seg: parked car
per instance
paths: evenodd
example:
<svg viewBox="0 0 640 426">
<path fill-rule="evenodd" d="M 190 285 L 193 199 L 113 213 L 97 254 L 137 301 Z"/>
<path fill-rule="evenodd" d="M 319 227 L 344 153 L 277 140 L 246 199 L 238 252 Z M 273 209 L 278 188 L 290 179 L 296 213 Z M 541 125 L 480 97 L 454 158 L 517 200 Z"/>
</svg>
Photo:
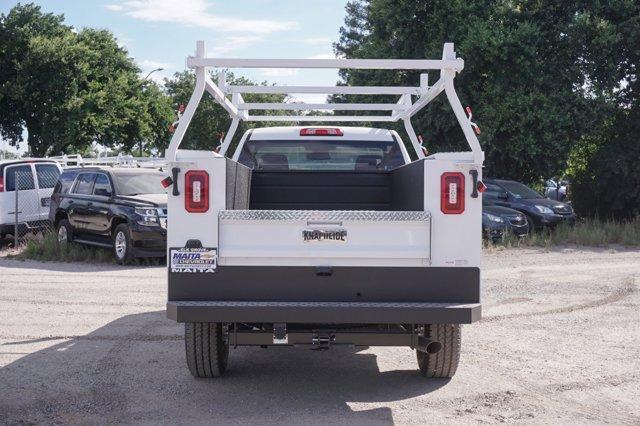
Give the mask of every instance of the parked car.
<svg viewBox="0 0 640 426">
<path fill-rule="evenodd" d="M 523 184 L 515 181 L 507 180 L 485 179 L 484 182 L 487 188 L 483 195 L 484 199 L 487 204 L 510 208 L 525 214 L 532 230 L 546 228 L 551 228 L 561 223 L 565 223 L 574 224 L 576 217 L 572 207 L 568 204 L 546 198 L 537 192 Z"/>
<path fill-rule="evenodd" d="M 164 257 L 166 253 L 166 229 L 167 197 L 161 181 L 165 176 L 162 172 L 155 169 L 99 167 L 70 168 L 64 171 L 54 189 L 51 201 L 49 216 L 55 227 L 59 244 L 72 242 L 112 248 L 118 263 L 125 263 L 135 257 Z"/>
<path fill-rule="evenodd" d="M 483 236 L 488 239 L 495 240 L 501 239 L 505 232 L 510 232 L 519 237 L 525 237 L 529 232 L 529 224 L 526 216 L 522 213 L 516 210 L 504 207 L 493 205 L 483 199 L 483 214 L 482 218 Z"/>
<path fill-rule="evenodd" d="M 555 200 L 564 202 L 568 202 L 570 193 L 570 181 L 566 179 L 557 179 L 553 178 L 555 179 L 550 179 L 545 182 L 545 187 L 544 194 L 547 198 Z"/>
<path fill-rule="evenodd" d="M 16 219 L 15 215 L 16 197 L 15 191 L 17 186 L 19 191 L 18 202 L 18 232 L 22 234 L 28 231 L 36 231 L 49 226 L 48 219 L 50 196 L 62 170 L 58 162 L 47 160 L 27 159 L 0 161 L 0 238 L 4 238 L 8 234 L 14 234 Z"/>
</svg>

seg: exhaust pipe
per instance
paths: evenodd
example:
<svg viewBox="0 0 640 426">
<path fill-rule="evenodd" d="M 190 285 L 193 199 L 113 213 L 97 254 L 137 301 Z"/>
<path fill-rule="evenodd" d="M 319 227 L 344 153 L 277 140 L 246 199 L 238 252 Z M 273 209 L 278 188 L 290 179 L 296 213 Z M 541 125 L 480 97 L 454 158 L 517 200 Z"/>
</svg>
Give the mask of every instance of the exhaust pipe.
<svg viewBox="0 0 640 426">
<path fill-rule="evenodd" d="M 441 351 L 443 347 L 442 343 L 438 341 L 429 339 L 423 336 L 418 336 L 418 344 L 416 349 L 420 351 L 428 354 L 433 355 Z"/>
</svg>

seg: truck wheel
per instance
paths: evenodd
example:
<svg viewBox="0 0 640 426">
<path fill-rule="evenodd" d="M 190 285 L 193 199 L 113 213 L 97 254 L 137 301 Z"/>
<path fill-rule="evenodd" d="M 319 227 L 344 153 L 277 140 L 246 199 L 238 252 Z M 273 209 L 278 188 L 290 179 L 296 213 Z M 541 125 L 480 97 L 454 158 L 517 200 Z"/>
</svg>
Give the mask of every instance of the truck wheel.
<svg viewBox="0 0 640 426">
<path fill-rule="evenodd" d="M 131 241 L 130 232 L 129 227 L 125 224 L 119 224 L 116 228 L 113 234 L 113 249 L 117 262 L 123 265 L 128 263 L 133 257 L 133 249 Z"/>
<path fill-rule="evenodd" d="M 417 358 L 420 371 L 423 376 L 430 378 L 450 378 L 454 376 L 458 366 L 461 346 L 461 333 L 459 324 L 430 324 L 424 326 L 424 336 L 429 339 L 440 342 L 442 346 L 441 350 L 434 354 L 430 354 L 422 351 L 417 351 Z"/>
<path fill-rule="evenodd" d="M 57 241 L 59 245 L 66 245 L 73 241 L 73 237 L 72 228 L 70 224 L 67 219 L 63 219 L 59 221 L 57 228 Z"/>
<path fill-rule="evenodd" d="M 218 323 L 185 323 L 185 344 L 187 363 L 189 370 L 194 377 L 199 378 L 208 378 L 219 377 L 223 375 L 227 368 L 229 352 L 229 345 L 224 338 L 222 324 Z"/>
</svg>

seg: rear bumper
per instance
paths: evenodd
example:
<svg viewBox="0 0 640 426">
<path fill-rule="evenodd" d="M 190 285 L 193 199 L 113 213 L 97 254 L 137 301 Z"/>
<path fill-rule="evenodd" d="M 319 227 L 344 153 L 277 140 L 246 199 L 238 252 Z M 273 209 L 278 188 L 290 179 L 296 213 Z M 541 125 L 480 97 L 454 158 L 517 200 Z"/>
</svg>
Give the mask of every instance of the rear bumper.
<svg viewBox="0 0 640 426">
<path fill-rule="evenodd" d="M 173 272 L 168 264 L 169 294 L 167 309 L 168 317 L 180 322 L 311 323 L 387 324 L 470 323 L 481 318 L 480 296 L 480 270 L 475 267 L 336 267 L 331 268 L 271 266 L 219 266 L 215 273 L 203 273 Z"/>
<path fill-rule="evenodd" d="M 167 317 L 180 322 L 202 322 L 295 323 L 309 323 L 332 324 L 350 323 L 365 324 L 397 324 L 401 323 L 418 324 L 468 324 L 481 320 L 481 305 L 477 303 L 466 304 L 446 303 L 373 303 L 351 302 L 254 302 L 232 301 L 181 301 L 167 303 Z"/>
</svg>

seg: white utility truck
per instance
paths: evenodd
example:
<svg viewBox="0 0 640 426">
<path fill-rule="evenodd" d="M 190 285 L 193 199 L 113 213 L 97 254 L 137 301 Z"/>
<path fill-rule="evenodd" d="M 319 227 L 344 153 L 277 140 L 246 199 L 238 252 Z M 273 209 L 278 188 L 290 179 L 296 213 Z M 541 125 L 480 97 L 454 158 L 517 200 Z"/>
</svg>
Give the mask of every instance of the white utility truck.
<svg viewBox="0 0 640 426">
<path fill-rule="evenodd" d="M 284 345 L 327 349 L 334 345 L 406 346 L 417 350 L 419 370 L 427 377 L 453 377 L 458 364 L 460 349 L 460 325 L 480 320 L 481 205 L 483 154 L 474 131 L 477 127 L 465 113 L 453 87 L 454 76 L 463 69 L 463 59 L 457 58 L 451 43 L 444 44 L 442 60 L 215 59 L 205 57 L 204 42 L 198 42 L 195 56 L 187 58 L 187 65 L 196 71 L 196 87 L 178 123 L 166 155 L 171 175 L 164 182 L 168 189 L 168 317 L 185 324 L 186 359 L 190 372 L 197 377 L 217 377 L 226 371 L 230 347 Z M 223 70 L 237 68 L 300 68 L 440 70 L 440 78 L 430 86 L 425 72 L 418 87 L 393 87 L 239 86 L 227 85 Z M 470 147 L 470 152 L 440 153 L 426 156 L 409 120 L 443 91 Z M 180 144 L 204 92 L 212 96 L 232 117 L 231 126 L 218 151 L 179 150 Z M 398 95 L 397 103 L 334 104 L 266 103 L 245 103 L 244 93 Z M 377 128 L 330 126 L 265 127 L 245 132 L 235 152 L 227 152 L 240 120 L 296 122 L 403 122 L 410 140 L 411 156 L 396 132 Z M 258 110 L 281 110 L 388 111 L 386 115 L 302 115 L 268 116 L 251 114 Z M 216 83 L 211 79 L 208 68 L 221 69 Z"/>
</svg>

